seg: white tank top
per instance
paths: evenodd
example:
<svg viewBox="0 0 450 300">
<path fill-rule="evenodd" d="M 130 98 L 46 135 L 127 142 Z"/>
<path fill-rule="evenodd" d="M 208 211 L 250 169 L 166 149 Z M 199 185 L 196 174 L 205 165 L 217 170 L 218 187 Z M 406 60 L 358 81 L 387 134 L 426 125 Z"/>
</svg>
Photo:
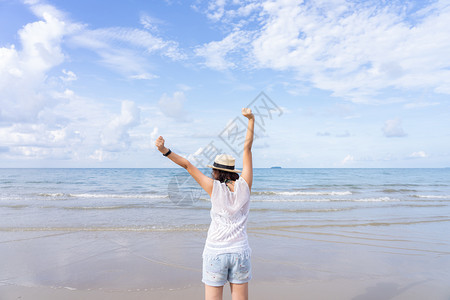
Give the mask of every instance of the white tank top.
<svg viewBox="0 0 450 300">
<path fill-rule="evenodd" d="M 208 256 L 213 256 L 225 253 L 240 253 L 250 257 L 251 250 L 248 243 L 247 230 L 247 221 L 249 212 L 250 198 L 250 191 L 248 185 L 241 176 L 234 184 L 234 192 L 230 191 L 226 184 L 214 179 L 213 188 L 211 196 L 211 201 L 212 205 L 210 213 L 211 217 L 211 223 L 208 232 L 204 250 L 203 257 Z"/>
</svg>

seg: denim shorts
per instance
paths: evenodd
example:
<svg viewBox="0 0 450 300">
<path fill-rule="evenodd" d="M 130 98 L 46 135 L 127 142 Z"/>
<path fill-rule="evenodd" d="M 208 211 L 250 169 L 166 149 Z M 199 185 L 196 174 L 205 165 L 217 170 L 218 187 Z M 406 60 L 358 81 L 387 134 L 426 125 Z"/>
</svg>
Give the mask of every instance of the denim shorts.
<svg viewBox="0 0 450 300">
<path fill-rule="evenodd" d="M 237 253 L 226 253 L 211 257 L 203 257 L 203 269 L 202 282 L 210 286 L 224 286 L 227 281 L 236 284 L 241 284 L 249 282 L 252 276 L 251 273 L 251 267 L 250 258 L 248 255 L 244 255 Z"/>
</svg>

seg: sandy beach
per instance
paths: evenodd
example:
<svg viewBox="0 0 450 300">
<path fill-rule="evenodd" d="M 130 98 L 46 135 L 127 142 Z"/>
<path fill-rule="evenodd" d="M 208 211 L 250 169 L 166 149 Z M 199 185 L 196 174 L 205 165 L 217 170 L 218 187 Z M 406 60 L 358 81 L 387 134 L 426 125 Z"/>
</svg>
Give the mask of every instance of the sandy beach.
<svg viewBox="0 0 450 300">
<path fill-rule="evenodd" d="M 448 294 L 438 290 L 439 286 L 415 284 L 402 286 L 397 283 L 383 281 L 377 282 L 362 282 L 337 279 L 333 281 L 307 282 L 252 282 L 250 285 L 249 298 L 266 300 L 273 299 L 338 299 L 369 300 L 392 299 L 404 300 L 411 299 L 448 299 Z M 198 285 L 175 290 L 129 291 L 115 291 L 87 290 L 73 291 L 65 289 L 56 289 L 39 287 L 35 288 L 23 287 L 1 287 L 2 299 L 34 299 L 38 300 L 49 299 L 65 299 L 69 300 L 84 299 L 114 300 L 127 299 L 133 300 L 150 299 L 165 299 L 169 300 L 182 299 L 204 299 L 203 285 Z M 224 300 L 232 299 L 228 290 L 224 294 Z"/>
<path fill-rule="evenodd" d="M 35 232 L 11 232 L 15 240 L 8 240 L 4 232 L 0 245 L 0 255 L 9 259 L 2 263 L 0 286 L 0 300 L 18 299 L 203 299 L 203 286 L 201 282 L 201 252 L 206 231 L 170 232 L 117 232 L 100 231 Z M 310 238 L 310 233 L 305 232 L 303 238 L 295 238 L 278 234 L 262 234 L 256 230 L 250 230 L 250 239 L 253 249 L 253 269 L 254 277 L 250 285 L 250 299 L 351 299 L 358 300 L 381 299 L 448 299 L 450 295 L 448 260 L 448 256 L 436 254 L 431 256 L 425 255 L 403 254 L 395 249 L 393 242 L 388 249 L 384 247 L 333 241 L 336 236 L 323 234 L 314 235 L 315 239 Z M 227 286 L 224 299 L 231 299 Z"/>
</svg>

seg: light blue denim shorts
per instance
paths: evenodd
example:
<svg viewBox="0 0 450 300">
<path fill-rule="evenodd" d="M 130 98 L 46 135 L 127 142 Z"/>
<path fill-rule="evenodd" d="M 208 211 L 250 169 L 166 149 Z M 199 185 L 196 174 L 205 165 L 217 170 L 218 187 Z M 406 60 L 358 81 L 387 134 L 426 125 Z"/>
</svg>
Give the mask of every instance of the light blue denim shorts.
<svg viewBox="0 0 450 300">
<path fill-rule="evenodd" d="M 241 284 L 249 282 L 252 276 L 251 273 L 251 264 L 249 255 L 244 255 L 237 253 L 226 253 L 211 257 L 203 257 L 203 267 L 202 282 L 210 286 L 223 286 L 228 281 L 235 284 Z"/>
</svg>

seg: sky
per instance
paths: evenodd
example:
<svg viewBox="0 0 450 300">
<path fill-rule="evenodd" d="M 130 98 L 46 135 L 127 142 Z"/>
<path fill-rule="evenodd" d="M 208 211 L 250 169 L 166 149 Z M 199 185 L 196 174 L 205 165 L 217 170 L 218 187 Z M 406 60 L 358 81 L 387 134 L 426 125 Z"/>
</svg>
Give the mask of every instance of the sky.
<svg viewBox="0 0 450 300">
<path fill-rule="evenodd" d="M 256 136 L 253 146 L 254 167 L 345 168 L 450 167 L 450 0 L 429 1 L 263 0 L 218 0 L 208 1 L 144 0 L 78 1 L 0 0 L 0 167 L 106 167 L 175 167 L 154 147 L 154 140 L 161 135 L 169 148 L 201 167 L 217 153 L 228 153 L 237 157 L 237 167 L 242 165 L 239 134 L 245 126 L 240 113 L 242 107 L 250 106 L 256 113 Z"/>
</svg>

